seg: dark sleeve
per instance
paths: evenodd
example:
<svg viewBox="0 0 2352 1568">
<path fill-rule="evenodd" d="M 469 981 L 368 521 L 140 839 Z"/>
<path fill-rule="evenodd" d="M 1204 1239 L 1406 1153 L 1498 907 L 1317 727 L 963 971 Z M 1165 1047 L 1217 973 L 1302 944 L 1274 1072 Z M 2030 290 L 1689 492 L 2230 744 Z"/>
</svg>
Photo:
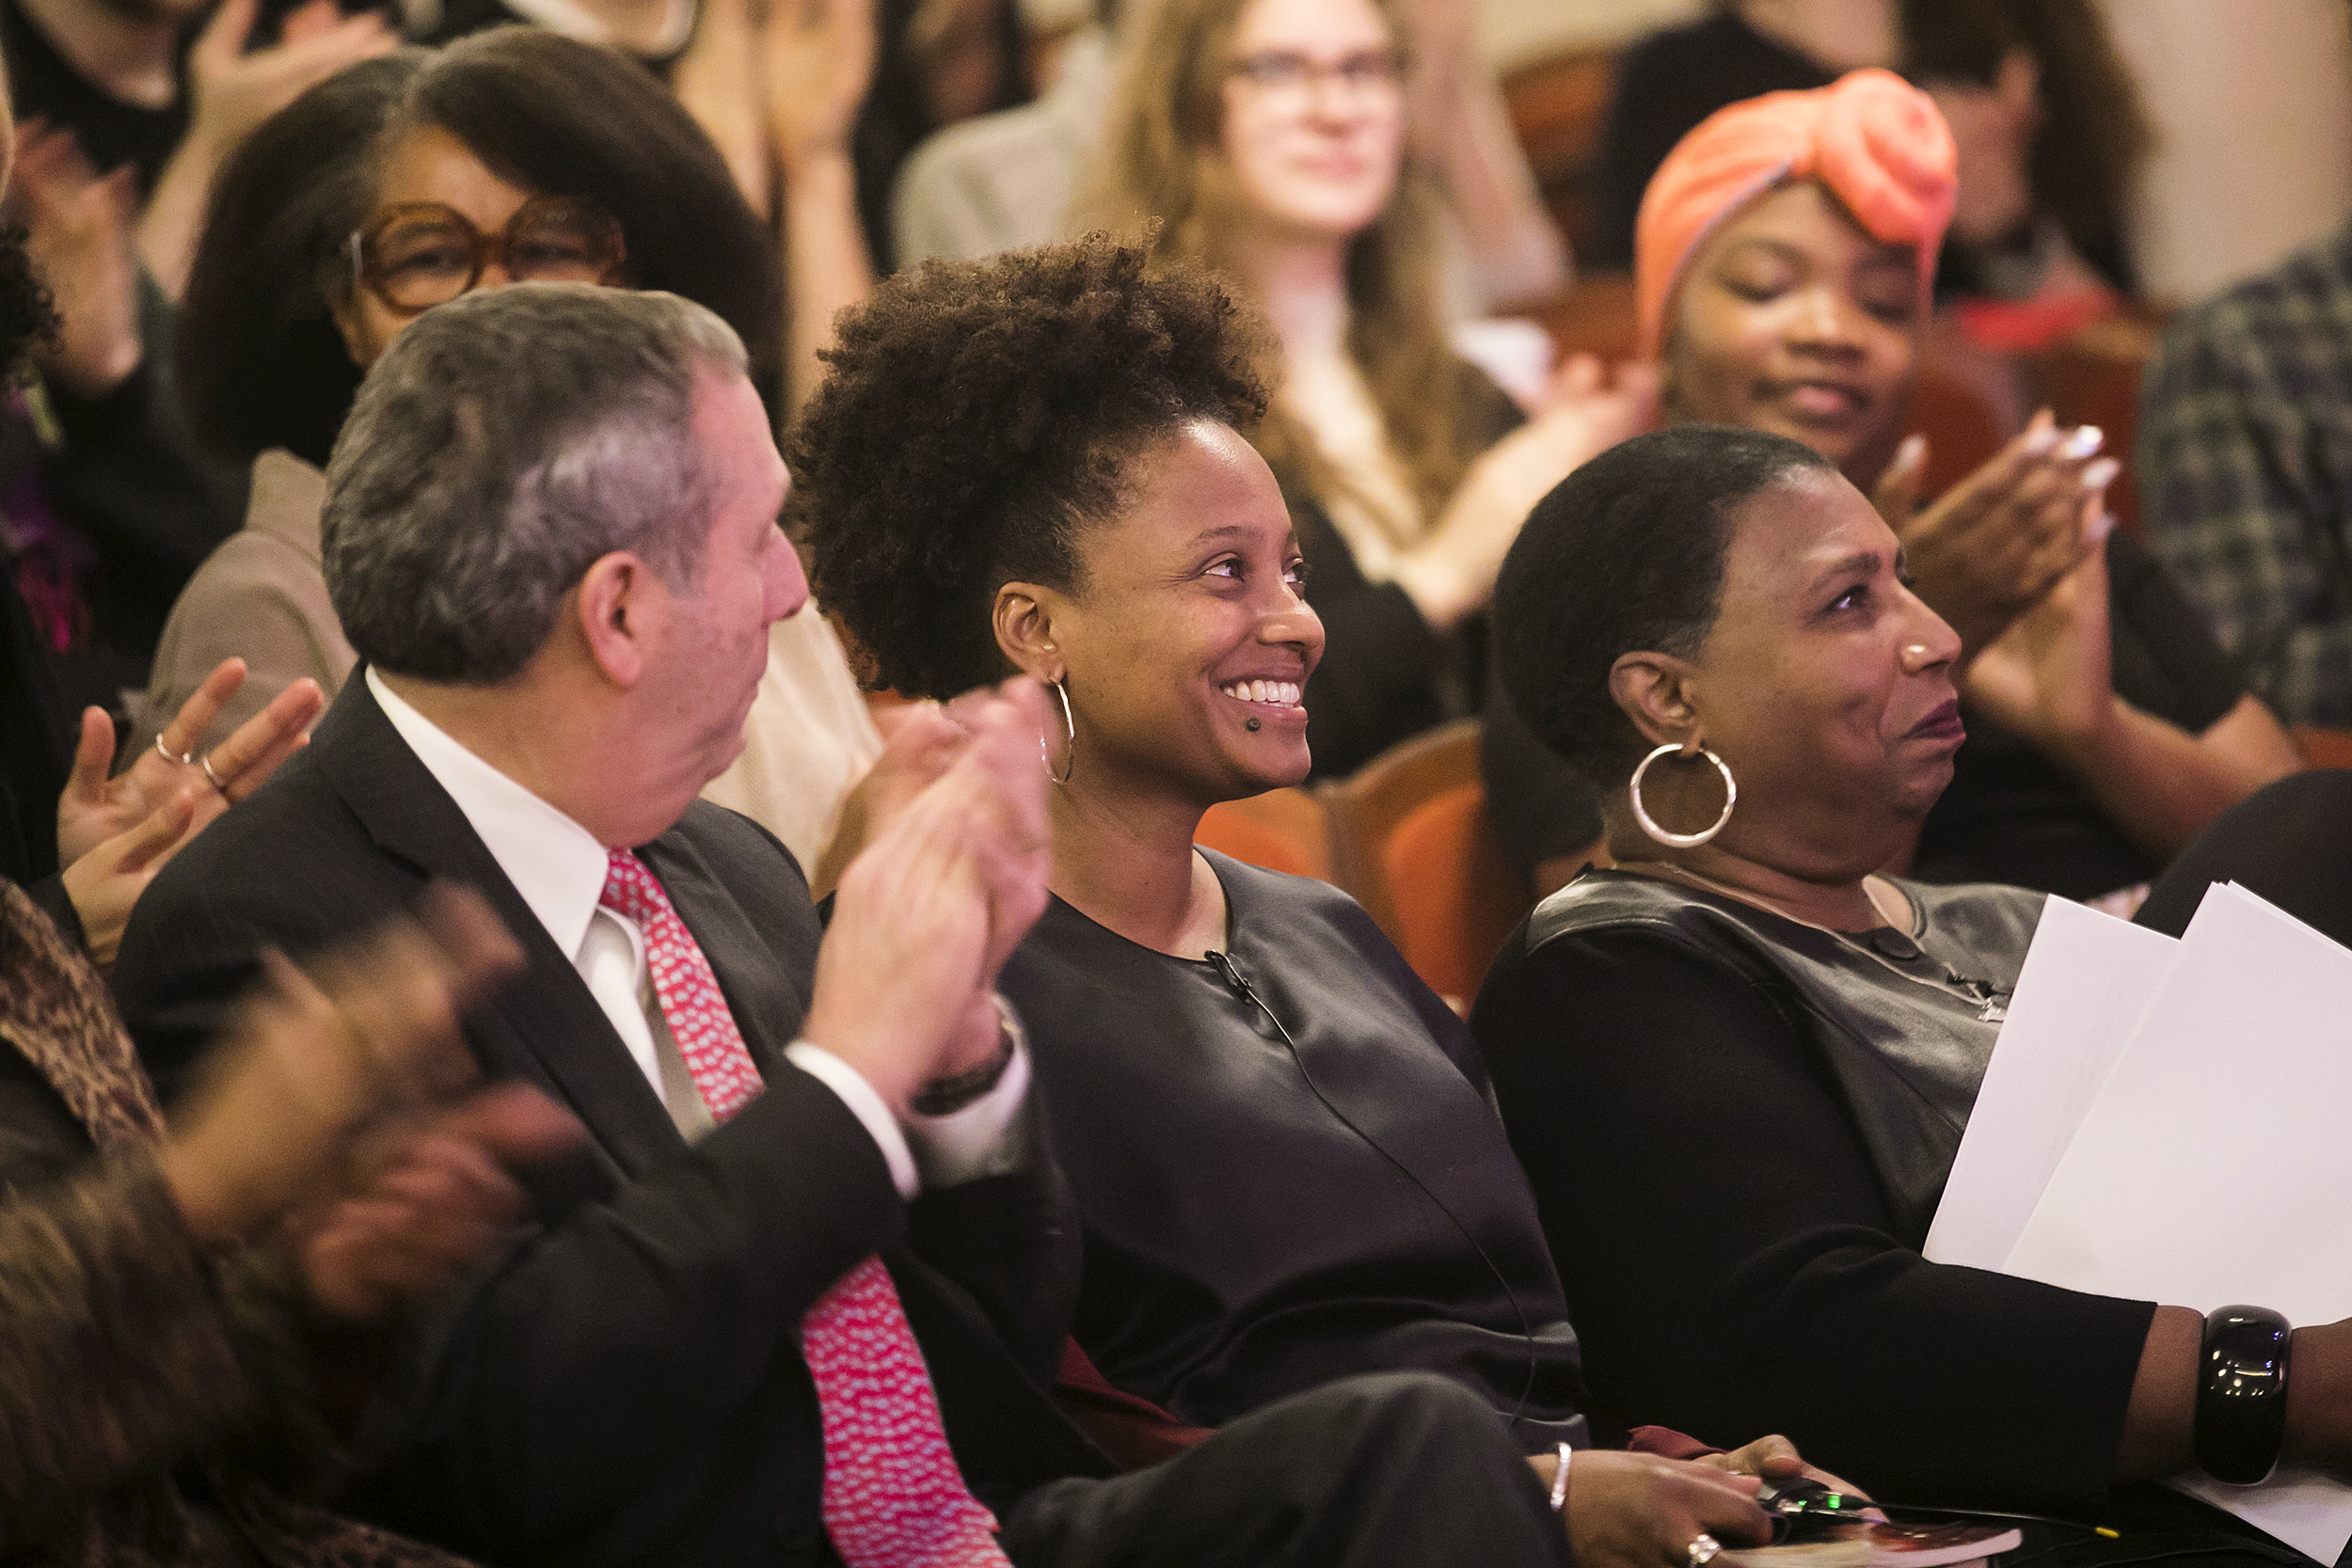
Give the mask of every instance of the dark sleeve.
<svg viewBox="0 0 2352 1568">
<path fill-rule="evenodd" d="M 140 624 L 145 641 L 151 647 L 181 588 L 213 549 L 238 529 L 245 509 L 246 472 L 243 465 L 221 462 L 199 452 L 171 393 L 167 376 L 172 309 L 142 273 L 140 322 L 145 353 L 136 371 L 100 399 L 85 402 L 51 388 L 48 395 L 63 439 L 43 460 L 43 482 L 59 511 L 88 535 L 98 551 L 109 603 Z"/>
<path fill-rule="evenodd" d="M 1309 566 L 1308 597 L 1326 628 L 1326 653 L 1308 682 L 1309 736 L 1316 777 L 1336 777 L 1353 771 L 1390 745 L 1432 727 L 1446 718 L 1437 678 L 1446 657 L 1443 645 L 1404 589 L 1393 583 L 1369 583 L 1321 507 L 1294 496 L 1292 516 Z"/>
<path fill-rule="evenodd" d="M 1583 851 L 1603 834 L 1597 794 L 1584 777 L 1544 744 L 1517 714 L 1499 680 L 1490 681 L 1482 721 L 1480 761 L 1487 819 L 1494 837 L 1523 871 L 1532 872 L 1538 863 Z"/>
<path fill-rule="evenodd" d="M 2117 691 L 2129 703 L 2198 735 L 2230 713 L 2249 689 L 2240 668 L 2220 647 L 2203 616 L 2189 606 L 2164 568 L 2147 549 L 2118 530 L 2107 541 L 2111 612 L 2119 634 L 2137 644 L 2136 656 L 2118 659 L 2116 666 Z M 2151 668 L 2144 673 L 2133 667 L 2142 659 Z"/>
<path fill-rule="evenodd" d="M 647 1481 L 646 1456 L 688 1452 L 738 1427 L 805 1311 L 854 1265 L 898 1237 L 905 1216 L 879 1148 L 832 1090 L 794 1069 L 782 1069 L 756 1100 L 668 1166 L 537 1230 L 451 1315 L 421 1331 L 410 1348 L 405 1397 L 378 1414 L 385 1431 L 399 1434 L 370 1484 L 407 1528 L 493 1557 L 531 1558 L 580 1533 Z M 616 1414 L 626 1412 L 630 1440 L 613 1441 Z"/>
<path fill-rule="evenodd" d="M 1472 1015 L 1514 1145 L 1530 1175 L 1596 1392 L 1619 1420 L 1667 1425 L 1727 1448 L 1774 1430 L 1790 1435 L 1810 1459 L 1885 1496 L 2063 1510 L 2090 1509 L 2106 1490 L 2153 1305 L 2090 1296 L 1973 1269 L 1931 1264 L 1896 1239 L 1866 1151 L 1822 1069 L 1765 992 L 1662 935 L 1617 931 L 1507 951 Z"/>
<path fill-rule="evenodd" d="M 1030 1161 L 1017 1173 L 926 1192 L 909 1207 L 909 1238 L 925 1261 L 962 1288 L 977 1305 L 1023 1370 L 1043 1387 L 1054 1384 L 1075 1312 L 1081 1274 L 1081 1219 L 1074 1195 L 1049 1155 L 1034 1092 L 1025 1112 Z"/>
</svg>

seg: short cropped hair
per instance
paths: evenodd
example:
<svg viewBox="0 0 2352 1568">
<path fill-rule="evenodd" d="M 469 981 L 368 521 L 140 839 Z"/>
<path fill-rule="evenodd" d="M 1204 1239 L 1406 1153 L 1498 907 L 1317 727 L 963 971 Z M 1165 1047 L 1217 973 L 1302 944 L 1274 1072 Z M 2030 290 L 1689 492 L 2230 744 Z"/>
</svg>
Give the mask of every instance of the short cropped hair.
<svg viewBox="0 0 2352 1568">
<path fill-rule="evenodd" d="M 501 179 L 532 194 L 591 200 L 619 221 L 627 249 L 626 284 L 678 293 L 716 310 L 751 348 L 754 384 L 780 410 L 783 306 L 781 276 L 765 225 L 748 208 L 718 150 L 663 84 L 634 59 L 533 26 L 508 26 L 475 34 L 437 50 L 409 48 L 341 70 L 261 124 L 239 145 L 217 177 L 175 332 L 174 382 L 197 436 L 207 448 L 243 460 L 278 446 L 322 466 L 361 378 L 331 314 L 354 290 L 350 237 L 374 214 L 386 159 L 409 131 L 445 130 Z"/>
<path fill-rule="evenodd" d="M 1151 272 L 1144 252 L 1101 235 L 972 262 L 932 262 L 892 278 L 840 321 L 830 373 L 805 411 L 787 451 L 794 481 L 787 521 L 809 545 L 817 594 L 862 648 L 879 683 L 911 695 L 945 698 L 1009 673 L 989 613 L 997 589 L 1010 579 L 1073 588 L 1078 531 L 1117 508 L 1131 462 L 1196 417 L 1245 429 L 1263 415 L 1266 392 L 1253 371 L 1260 332 L 1220 283 L 1195 266 Z"/>
<path fill-rule="evenodd" d="M 466 295 L 418 317 L 366 376 L 329 462 L 322 525 L 325 577 L 341 626 L 359 657 L 389 673 L 452 684 L 492 686 L 516 673 L 549 637 L 562 598 L 596 559 L 619 549 L 637 553 L 673 586 L 698 579 L 709 509 L 693 433 L 693 390 L 699 375 L 744 373 L 742 343 L 713 311 L 672 294 L 570 284 L 524 284 Z"/>
<path fill-rule="evenodd" d="M 1605 792 L 1624 783 L 1640 752 L 1640 737 L 1611 694 L 1611 672 L 1620 656 L 1642 650 L 1693 657 L 1712 629 L 1722 599 L 1734 513 L 1748 499 L 1800 473 L 1836 468 L 1815 451 L 1787 437 L 1736 427 L 1691 424 L 1643 435 L 1602 452 L 1573 471 L 1536 505 L 1504 560 L 1490 610 L 1497 665 L 1504 691 L 1533 733 Z"/>
</svg>

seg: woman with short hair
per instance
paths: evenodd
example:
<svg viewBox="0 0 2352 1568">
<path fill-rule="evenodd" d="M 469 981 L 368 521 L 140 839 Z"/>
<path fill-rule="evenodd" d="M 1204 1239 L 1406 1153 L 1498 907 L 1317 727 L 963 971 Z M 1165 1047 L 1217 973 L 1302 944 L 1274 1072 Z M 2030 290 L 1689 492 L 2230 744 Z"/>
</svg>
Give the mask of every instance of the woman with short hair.
<svg viewBox="0 0 2352 1568">
<path fill-rule="evenodd" d="M 1587 871 L 1540 905 L 1506 944 L 1471 1014 L 1511 1138 L 1531 1178 L 1598 1400 L 1714 1438 L 1770 1410 L 1811 1451 L 1891 1500 L 2031 1508 L 2099 1519 L 2110 1486 L 2176 1474 L 2192 1465 L 2201 1315 L 2184 1307 L 2109 1299 L 1923 1259 L 1920 1252 L 2045 899 L 2002 885 L 1933 886 L 1881 875 L 1936 803 L 1965 735 L 1956 677 L 1961 639 L 1908 585 L 1896 536 L 1852 483 L 1813 448 L 1772 434 L 1694 424 L 1641 436 L 1592 461 L 1539 504 L 1504 566 L 1495 607 L 1498 667 L 1515 707 L 1597 791 L 1615 870 Z M 2342 936 L 2352 773 L 2306 773 L 2274 785 L 2222 818 L 2152 900 L 2177 935 L 2211 879 L 2233 879 Z M 2284 1411 L 2287 1460 L 2341 1466 L 2352 1459 L 2352 1321 L 2297 1329 Z M 2286 840 L 2272 826 L 2295 815 L 2334 823 L 2323 835 Z"/>
</svg>

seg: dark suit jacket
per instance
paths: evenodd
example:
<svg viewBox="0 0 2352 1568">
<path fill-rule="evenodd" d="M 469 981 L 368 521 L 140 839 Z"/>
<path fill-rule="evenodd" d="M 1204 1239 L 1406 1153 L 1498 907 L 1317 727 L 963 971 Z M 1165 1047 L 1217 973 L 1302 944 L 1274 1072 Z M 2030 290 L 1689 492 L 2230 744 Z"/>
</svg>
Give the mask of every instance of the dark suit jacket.
<svg viewBox="0 0 2352 1568">
<path fill-rule="evenodd" d="M 477 887 L 524 943 L 528 970 L 468 1022 L 467 1036 L 487 1076 L 534 1082 L 581 1117 L 595 1146 L 577 1169 L 533 1178 L 537 1223 L 506 1259 L 444 1314 L 411 1336 L 413 1370 L 358 1497 L 363 1512 L 495 1562 L 729 1564 L 822 1560 L 821 1446 L 814 1391 L 797 1345 L 803 1311 L 860 1258 L 882 1253 L 929 1361 L 957 1459 L 981 1498 L 999 1508 L 1041 1480 L 1108 1469 L 1041 1393 L 1067 1327 L 1077 1234 L 1049 1164 L 900 1203 L 875 1143 L 834 1094 L 783 1059 L 804 1014 L 819 931 L 800 870 L 783 847 L 747 819 L 701 802 L 642 851 L 707 956 L 768 1089 L 691 1149 L 581 981 L 448 796 L 392 728 L 362 679 L 350 681 L 302 754 L 176 858 L 140 901 L 114 976 L 127 1022 L 167 1094 L 254 971 L 264 942 L 298 955 L 409 905 L 432 876 Z"/>
</svg>

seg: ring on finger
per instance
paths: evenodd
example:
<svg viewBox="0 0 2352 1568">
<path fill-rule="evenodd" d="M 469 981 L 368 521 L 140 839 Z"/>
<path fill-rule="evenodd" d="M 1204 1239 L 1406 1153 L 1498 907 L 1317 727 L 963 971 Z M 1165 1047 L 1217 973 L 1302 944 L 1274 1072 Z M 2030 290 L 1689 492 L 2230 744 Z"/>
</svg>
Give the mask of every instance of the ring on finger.
<svg viewBox="0 0 2352 1568">
<path fill-rule="evenodd" d="M 229 792 L 229 784 L 223 781 L 215 772 L 213 767 L 211 752 L 197 759 L 201 771 L 210 784 L 225 798 Z"/>
<path fill-rule="evenodd" d="M 193 752 L 174 752 L 166 744 L 163 735 L 159 732 L 154 742 L 155 749 L 165 760 L 178 766 L 189 766 L 197 760 Z"/>
<path fill-rule="evenodd" d="M 1702 1532 L 1690 1543 L 1685 1550 L 1690 1568 L 1703 1568 L 1722 1552 L 1721 1544 L 1709 1533 Z"/>
</svg>

